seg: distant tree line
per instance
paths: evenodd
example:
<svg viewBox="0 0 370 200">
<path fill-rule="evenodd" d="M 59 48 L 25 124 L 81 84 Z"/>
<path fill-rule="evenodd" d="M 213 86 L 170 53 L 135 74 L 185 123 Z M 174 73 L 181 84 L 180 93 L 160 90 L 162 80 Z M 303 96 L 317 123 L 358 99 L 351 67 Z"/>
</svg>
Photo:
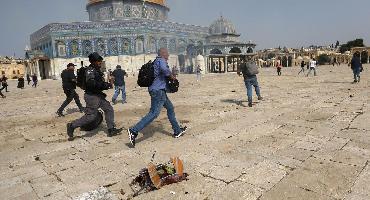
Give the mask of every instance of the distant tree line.
<svg viewBox="0 0 370 200">
<path fill-rule="evenodd" d="M 347 42 L 346 44 L 342 44 L 340 47 L 339 51 L 342 53 L 346 53 L 344 52 L 349 51 L 353 48 L 356 47 L 365 47 L 364 42 L 364 40 L 362 39 L 355 39 L 355 40 Z"/>
</svg>

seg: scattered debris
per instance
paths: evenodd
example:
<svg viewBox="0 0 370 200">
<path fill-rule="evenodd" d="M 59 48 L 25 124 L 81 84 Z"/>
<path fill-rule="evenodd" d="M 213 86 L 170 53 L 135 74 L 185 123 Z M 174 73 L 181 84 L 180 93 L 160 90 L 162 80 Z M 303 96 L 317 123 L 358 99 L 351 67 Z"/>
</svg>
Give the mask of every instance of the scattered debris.
<svg viewBox="0 0 370 200">
<path fill-rule="evenodd" d="M 155 165 L 152 163 L 149 164 L 147 168 L 142 169 L 139 174 L 132 182 L 130 186 L 134 193 L 134 197 L 138 196 L 138 195 L 159 189 L 164 186 L 176 183 L 187 180 L 188 174 L 184 173 L 183 166 L 183 162 L 177 157 L 173 157 L 167 164 L 163 164 Z M 137 186 L 140 186 L 139 190 Z"/>
<path fill-rule="evenodd" d="M 95 190 L 88 192 L 84 193 L 81 195 L 77 197 L 73 198 L 73 200 L 118 200 L 108 189 L 104 187 L 101 187 L 96 190 Z"/>
<path fill-rule="evenodd" d="M 170 190 L 170 194 L 175 195 L 176 193 L 177 192 L 171 191 Z"/>
<path fill-rule="evenodd" d="M 355 95 L 350 95 L 350 98 L 353 98 L 354 96 Z"/>
</svg>

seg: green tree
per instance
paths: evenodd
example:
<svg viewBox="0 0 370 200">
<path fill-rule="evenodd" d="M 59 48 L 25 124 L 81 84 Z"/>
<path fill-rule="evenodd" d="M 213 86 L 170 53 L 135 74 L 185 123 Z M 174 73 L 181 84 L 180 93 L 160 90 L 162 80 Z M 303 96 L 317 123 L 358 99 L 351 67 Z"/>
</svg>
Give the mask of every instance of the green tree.
<svg viewBox="0 0 370 200">
<path fill-rule="evenodd" d="M 277 56 L 273 53 L 269 53 L 268 55 L 268 59 L 271 59 L 276 57 Z"/>
<path fill-rule="evenodd" d="M 317 61 L 319 65 L 323 65 L 328 64 L 331 62 L 331 58 L 326 54 L 320 54 L 322 55 L 318 56 Z"/>
<path fill-rule="evenodd" d="M 365 46 L 364 43 L 363 39 L 355 39 L 357 40 L 350 41 L 345 44 L 341 45 L 340 50 L 341 53 L 343 53 L 347 51 L 349 51 L 354 47 L 363 47 Z"/>
</svg>

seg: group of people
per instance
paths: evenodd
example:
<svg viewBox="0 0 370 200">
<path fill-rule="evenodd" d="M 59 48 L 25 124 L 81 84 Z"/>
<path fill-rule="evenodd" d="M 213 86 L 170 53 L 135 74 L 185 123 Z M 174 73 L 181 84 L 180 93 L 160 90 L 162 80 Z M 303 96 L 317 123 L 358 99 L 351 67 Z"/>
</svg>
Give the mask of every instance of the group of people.
<svg viewBox="0 0 370 200">
<path fill-rule="evenodd" d="M 101 70 L 103 59 L 98 53 L 93 53 L 89 55 L 90 65 L 86 68 L 84 80 L 84 99 L 87 107 L 83 107 L 76 92 L 77 78 L 74 73 L 75 69 L 75 65 L 71 63 L 67 65 L 67 68 L 62 73 L 63 90 L 66 95 L 66 99 L 57 112 L 57 116 L 64 116 L 63 111 L 68 104 L 74 99 L 81 112 L 83 112 L 84 116 L 72 122 L 67 124 L 67 134 L 70 140 L 74 140 L 74 133 L 76 129 L 87 125 L 95 121 L 99 114 L 99 109 L 103 110 L 108 130 L 107 136 L 112 137 L 121 133 L 123 129 L 116 127 L 114 113 L 114 109 L 109 101 L 105 99 L 108 97 L 103 91 L 115 88 L 115 93 L 112 98 L 112 103 L 115 104 L 121 91 L 122 93 L 122 103 L 126 103 L 125 81 L 123 77 L 127 77 L 127 73 L 118 65 L 115 70 L 111 73 L 108 81 L 105 81 L 104 74 Z M 127 130 L 130 142 L 134 147 L 139 133 L 142 130 L 158 117 L 163 107 L 167 109 L 167 114 L 173 129 L 173 135 L 176 139 L 186 133 L 187 127 L 180 126 L 176 118 L 174 107 L 167 95 L 167 79 L 175 80 L 176 78 L 172 73 L 168 65 L 169 54 L 167 49 L 161 48 L 153 65 L 155 78 L 152 84 L 148 89 L 149 94 L 151 97 L 151 107 L 148 114 L 134 126 Z"/>
<path fill-rule="evenodd" d="M 77 128 L 82 127 L 94 121 L 97 117 L 100 109 L 104 111 L 105 119 L 108 129 L 107 136 L 112 137 L 121 133 L 123 129 L 116 127 L 114 113 L 114 109 L 111 104 L 106 98 L 107 96 L 103 91 L 115 88 L 115 92 L 112 98 L 112 103 L 116 105 L 118 96 L 122 91 L 122 103 L 126 104 L 126 95 L 125 82 L 124 78 L 128 76 L 119 64 L 114 71 L 110 73 L 108 81 L 105 80 L 104 74 L 101 70 L 103 59 L 98 53 L 93 53 L 89 55 L 90 64 L 86 69 L 85 76 L 84 99 L 87 107 L 83 107 L 75 90 L 76 86 L 75 65 L 70 63 L 62 73 L 63 89 L 66 95 L 66 99 L 56 113 L 60 116 L 64 116 L 63 111 L 68 104 L 74 99 L 80 111 L 84 113 L 83 117 L 67 124 L 67 134 L 70 140 L 74 140 L 74 133 Z M 148 113 L 136 124 L 127 130 L 129 142 L 135 147 L 137 138 L 140 132 L 158 117 L 163 107 L 167 109 L 167 115 L 173 130 L 173 137 L 178 138 L 182 136 L 187 130 L 187 126 L 181 126 L 177 120 L 174 107 L 168 96 L 168 80 L 176 80 L 176 77 L 168 66 L 168 62 L 169 54 L 167 48 L 161 48 L 158 53 L 158 56 L 153 63 L 154 73 L 154 81 L 148 89 L 149 94 L 151 98 L 151 105 Z M 242 58 L 242 63 L 238 66 L 237 73 L 239 76 L 243 75 L 245 86 L 247 91 L 248 103 L 249 108 L 253 106 L 253 86 L 259 101 L 263 99 L 257 78 L 258 68 L 251 58 L 253 57 L 249 55 Z M 355 56 L 351 63 L 354 74 L 355 82 L 359 82 L 362 66 L 359 58 Z M 314 58 L 308 63 L 309 69 L 307 76 L 313 71 L 316 77 L 316 62 Z M 301 71 L 297 74 L 304 73 L 306 64 L 302 61 L 301 66 Z M 197 67 L 197 74 L 201 72 L 200 67 Z"/>
<path fill-rule="evenodd" d="M 9 92 L 8 90 L 8 86 L 9 86 L 7 82 L 8 78 L 4 75 L 0 78 L 0 94 L 1 98 L 6 98 L 6 97 L 2 92 L 5 88 L 5 92 Z M 23 77 L 19 77 L 18 79 L 18 83 L 17 88 L 24 89 L 25 81 Z M 33 83 L 32 87 L 35 87 L 36 89 L 37 85 L 38 79 L 36 74 L 34 74 L 33 76 L 32 74 L 32 79 Z M 31 79 L 30 75 L 28 73 L 26 76 L 28 84 L 29 85 L 30 85 Z"/>
</svg>

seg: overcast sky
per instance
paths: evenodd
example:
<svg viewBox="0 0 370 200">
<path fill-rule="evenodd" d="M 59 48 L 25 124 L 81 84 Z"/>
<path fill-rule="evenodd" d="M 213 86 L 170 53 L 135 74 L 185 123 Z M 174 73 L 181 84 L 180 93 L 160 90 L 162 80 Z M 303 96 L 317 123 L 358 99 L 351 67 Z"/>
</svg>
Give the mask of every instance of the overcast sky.
<svg viewBox="0 0 370 200">
<path fill-rule="evenodd" d="M 333 43 L 337 40 L 344 42 L 357 38 L 363 38 L 366 44 L 370 45 L 370 0 L 244 0 L 167 0 L 170 10 L 170 20 L 190 24 L 208 26 L 222 14 L 226 18 L 230 19 L 235 25 L 243 40 L 251 40 L 258 44 L 258 49 L 282 46 L 293 47 L 298 47 L 312 45 L 328 45 Z M 87 0 L 0 0 L 0 55 L 15 55 L 23 58 L 23 50 L 29 43 L 29 35 L 45 25 L 54 22 L 64 22 L 83 21 L 88 19 L 85 7 Z"/>
</svg>

